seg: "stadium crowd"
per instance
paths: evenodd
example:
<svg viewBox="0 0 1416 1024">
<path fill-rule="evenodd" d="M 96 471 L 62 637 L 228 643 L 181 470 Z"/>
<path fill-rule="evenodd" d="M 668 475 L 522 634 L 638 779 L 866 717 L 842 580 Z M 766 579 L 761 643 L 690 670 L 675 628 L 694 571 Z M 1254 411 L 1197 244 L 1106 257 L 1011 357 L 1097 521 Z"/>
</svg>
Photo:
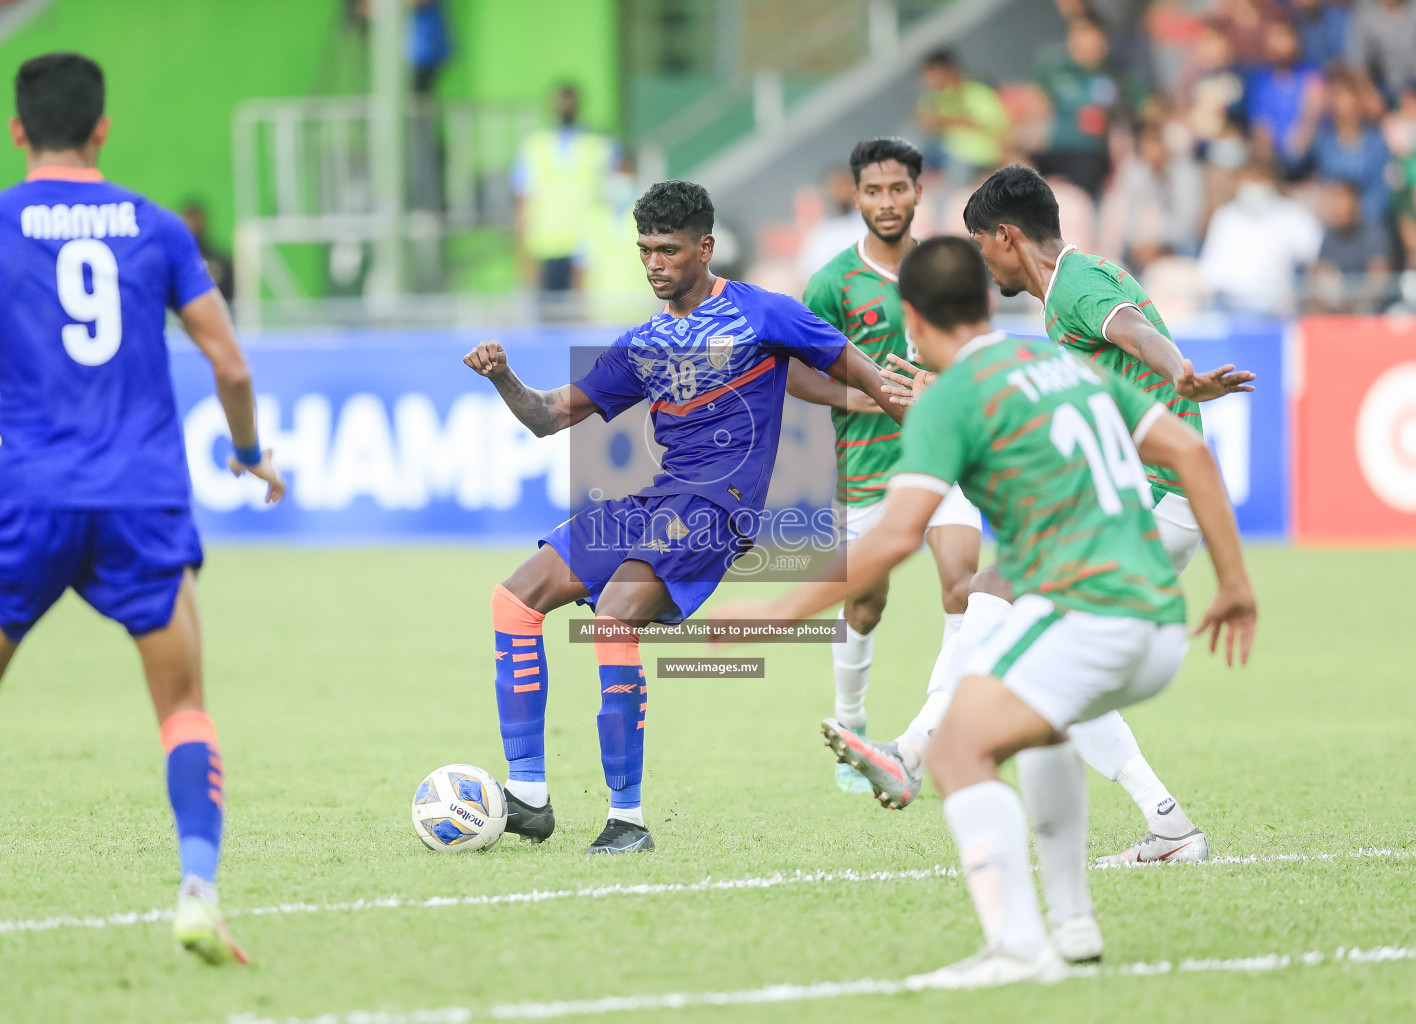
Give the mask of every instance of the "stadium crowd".
<svg viewBox="0 0 1416 1024">
<path fill-rule="evenodd" d="M 1062 206 L 1065 237 L 1082 248 L 1121 257 L 1171 317 L 1209 308 L 1264 315 L 1322 312 L 1367 313 L 1416 304 L 1416 0 L 1053 0 L 1067 24 L 1065 39 L 1037 54 L 1032 81 L 988 83 L 985 69 L 945 50 L 924 60 L 914 133 L 931 158 L 915 234 L 962 233 L 962 204 L 981 178 L 1008 161 L 1030 162 L 1049 178 Z M 808 276 L 829 246 L 858 226 L 834 181 L 823 198 L 798 201 L 797 227 L 803 240 L 795 273 Z"/>
</svg>

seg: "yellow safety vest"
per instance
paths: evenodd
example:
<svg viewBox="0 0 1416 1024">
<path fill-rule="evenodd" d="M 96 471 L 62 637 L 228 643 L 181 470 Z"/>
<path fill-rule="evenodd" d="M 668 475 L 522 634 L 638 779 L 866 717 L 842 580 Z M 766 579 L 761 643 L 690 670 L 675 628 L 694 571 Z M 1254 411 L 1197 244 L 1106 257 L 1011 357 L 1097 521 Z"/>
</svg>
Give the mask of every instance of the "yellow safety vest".
<svg viewBox="0 0 1416 1024">
<path fill-rule="evenodd" d="M 593 323 L 625 325 L 643 322 L 663 307 L 662 300 L 656 299 L 647 282 L 645 270 L 637 248 L 638 231 L 631 210 L 617 213 L 602 201 L 590 211 L 584 248 L 585 267 L 583 289 L 586 296 L 588 317 Z"/>
<path fill-rule="evenodd" d="M 600 201 L 603 184 L 609 171 L 612 146 L 607 137 L 575 130 L 566 146 L 562 146 L 560 129 L 543 129 L 532 133 L 525 140 L 523 153 L 529 178 L 524 197 L 523 213 L 524 245 L 530 256 L 541 260 L 573 256 L 584 241 L 587 213 Z"/>
</svg>

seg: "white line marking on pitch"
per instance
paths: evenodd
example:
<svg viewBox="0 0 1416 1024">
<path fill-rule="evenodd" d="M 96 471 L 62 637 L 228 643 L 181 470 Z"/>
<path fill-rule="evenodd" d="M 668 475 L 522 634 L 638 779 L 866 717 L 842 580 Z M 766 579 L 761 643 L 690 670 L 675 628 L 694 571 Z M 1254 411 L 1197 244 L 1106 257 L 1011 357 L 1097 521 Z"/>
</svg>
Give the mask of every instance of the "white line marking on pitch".
<svg viewBox="0 0 1416 1024">
<path fill-rule="evenodd" d="M 226 917 L 345 912 L 379 909 L 424 908 L 532 903 L 565 899 L 601 899 L 607 897 L 766 889 L 783 886 L 908 881 L 958 877 L 958 869 L 936 866 L 924 869 L 866 872 L 852 870 L 804 872 L 721 880 L 709 877 L 693 883 L 647 883 L 481 895 L 417 898 L 393 896 L 347 902 L 317 904 L 297 902 L 252 908 L 226 910 Z M 172 910 L 155 908 L 147 911 L 117 913 L 104 917 L 53 916 L 41 919 L 0 921 L 0 934 L 15 932 L 39 932 L 59 929 L 119 927 L 169 921 L 175 916 Z M 1370 858 L 1397 859 L 1412 857 L 1414 851 L 1385 848 L 1361 848 L 1343 853 L 1253 855 L 1212 858 L 1208 866 L 1225 866 L 1282 863 L 1326 862 Z M 1136 866 L 1097 866 L 1091 870 L 1134 870 Z M 1139 867 L 1175 869 L 1175 865 L 1152 864 Z M 1208 865 L 1182 865 L 1186 868 L 1203 868 Z"/>
<path fill-rule="evenodd" d="M 585 1000 L 497 1004 L 482 1012 L 461 1006 L 403 1012 L 366 1011 L 326 1014 L 310 1019 L 285 1018 L 275 1019 L 252 1013 L 231 1015 L 226 1024 L 465 1024 L 486 1014 L 498 1019 L 547 1019 L 638 1011 L 679 1009 L 700 1006 L 727 1006 L 831 999 L 857 995 L 895 995 L 913 990 L 902 980 L 859 979 L 850 981 L 776 984 L 746 990 L 612 996 Z M 1291 956 L 1274 953 L 1235 959 L 1187 959 L 1179 961 L 1139 962 L 1115 966 L 1088 966 L 1069 969 L 1069 977 L 1152 977 L 1170 974 L 1215 972 L 1258 973 L 1330 963 L 1372 964 L 1416 960 L 1416 947 L 1381 946 L 1370 949 L 1340 947 L 1331 955 L 1318 950 Z"/>
</svg>

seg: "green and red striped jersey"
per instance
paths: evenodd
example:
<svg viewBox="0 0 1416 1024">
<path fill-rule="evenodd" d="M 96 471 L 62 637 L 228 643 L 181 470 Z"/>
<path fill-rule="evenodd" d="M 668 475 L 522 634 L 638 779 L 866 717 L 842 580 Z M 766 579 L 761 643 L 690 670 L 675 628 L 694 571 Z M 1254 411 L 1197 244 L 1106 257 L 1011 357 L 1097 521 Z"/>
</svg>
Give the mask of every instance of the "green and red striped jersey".
<svg viewBox="0 0 1416 1024">
<path fill-rule="evenodd" d="M 1069 348 L 1083 358 L 1099 363 L 1112 373 L 1126 379 L 1203 434 L 1199 405 L 1180 396 L 1169 382 L 1136 357 L 1106 340 L 1104 331 L 1111 318 L 1121 309 L 1131 305 L 1139 309 L 1159 332 L 1174 341 L 1151 299 L 1133 276 L 1113 261 L 1082 252 L 1070 244 L 1061 252 L 1044 299 L 1044 317 L 1047 334 L 1057 344 Z M 1173 470 L 1149 465 L 1145 468 L 1158 498 L 1164 492 L 1183 494 Z"/>
<path fill-rule="evenodd" d="M 810 279 L 803 301 L 818 317 L 834 326 L 880 365 L 885 366 L 888 352 L 909 358 L 898 288 L 898 277 L 864 256 L 863 241 L 841 252 Z M 901 451 L 900 426 L 885 413 L 848 413 L 833 409 L 838 474 L 837 500 L 843 504 L 865 506 L 881 500 Z"/>
<path fill-rule="evenodd" d="M 1185 600 L 1152 516 L 1152 490 L 1135 446 L 1164 410 L 1154 399 L 1090 361 L 1040 340 L 1013 338 L 999 331 L 973 339 L 911 409 L 904 425 L 904 450 L 891 486 L 922 488 L 944 494 L 956 483 L 987 518 L 998 539 L 998 569 L 1017 594 L 1039 593 L 1064 609 L 1174 623 L 1185 622 Z"/>
</svg>

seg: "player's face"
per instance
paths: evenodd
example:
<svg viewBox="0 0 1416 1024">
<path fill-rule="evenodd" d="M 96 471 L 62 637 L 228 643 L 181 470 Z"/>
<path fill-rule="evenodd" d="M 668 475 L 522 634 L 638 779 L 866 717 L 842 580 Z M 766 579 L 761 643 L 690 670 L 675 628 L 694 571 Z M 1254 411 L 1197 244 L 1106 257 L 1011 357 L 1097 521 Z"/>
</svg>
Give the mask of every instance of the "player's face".
<svg viewBox="0 0 1416 1024">
<path fill-rule="evenodd" d="M 993 232 L 973 232 L 971 236 L 975 244 L 979 246 L 987 268 L 1005 297 L 1013 297 L 1026 290 L 1027 282 L 1013 237 L 1013 230 L 1006 226 L 1001 226 Z"/>
<path fill-rule="evenodd" d="M 862 167 L 856 188 L 855 201 L 869 230 L 884 242 L 895 243 L 908 233 L 921 192 L 921 187 L 911 177 L 907 168 L 900 161 L 891 160 Z"/>
<path fill-rule="evenodd" d="M 641 234 L 638 240 L 639 253 L 646 270 L 646 276 L 657 298 L 670 301 L 688 293 L 707 276 L 709 262 L 713 254 L 714 240 L 711 234 L 697 238 L 686 230 L 667 234 Z"/>
</svg>

